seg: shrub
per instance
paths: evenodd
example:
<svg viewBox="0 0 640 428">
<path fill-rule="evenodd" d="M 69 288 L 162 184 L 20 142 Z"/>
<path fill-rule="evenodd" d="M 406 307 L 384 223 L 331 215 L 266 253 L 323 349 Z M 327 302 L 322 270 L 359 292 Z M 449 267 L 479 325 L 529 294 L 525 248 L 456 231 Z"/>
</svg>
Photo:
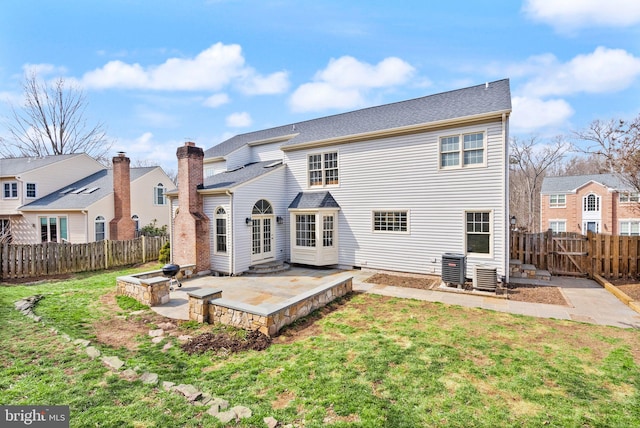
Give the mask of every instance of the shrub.
<svg viewBox="0 0 640 428">
<path fill-rule="evenodd" d="M 170 260 L 170 243 L 168 240 L 162 247 L 159 253 L 159 256 L 158 261 L 161 263 L 165 264 L 169 262 Z"/>
</svg>

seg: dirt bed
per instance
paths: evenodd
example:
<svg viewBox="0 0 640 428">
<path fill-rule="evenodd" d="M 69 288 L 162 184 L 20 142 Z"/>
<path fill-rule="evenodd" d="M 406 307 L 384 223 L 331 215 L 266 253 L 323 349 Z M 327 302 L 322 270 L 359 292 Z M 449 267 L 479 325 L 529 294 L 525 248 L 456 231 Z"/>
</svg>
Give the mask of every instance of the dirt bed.
<svg viewBox="0 0 640 428">
<path fill-rule="evenodd" d="M 521 285 L 509 285 L 508 290 L 508 298 L 511 300 L 535 303 L 541 303 L 559 305 L 568 305 L 562 293 L 557 287 L 549 286 Z M 424 275 L 410 275 L 388 274 L 378 273 L 367 279 L 366 282 L 370 283 L 393 286 L 423 289 L 434 289 L 440 286 L 441 282 L 440 277 Z"/>
<path fill-rule="evenodd" d="M 205 333 L 191 339 L 180 347 L 189 354 L 202 353 L 209 351 L 228 353 L 234 353 L 249 350 L 261 351 L 269 347 L 271 343 L 271 339 L 258 331 L 251 331 L 243 338 L 233 337 L 226 333 Z"/>
</svg>

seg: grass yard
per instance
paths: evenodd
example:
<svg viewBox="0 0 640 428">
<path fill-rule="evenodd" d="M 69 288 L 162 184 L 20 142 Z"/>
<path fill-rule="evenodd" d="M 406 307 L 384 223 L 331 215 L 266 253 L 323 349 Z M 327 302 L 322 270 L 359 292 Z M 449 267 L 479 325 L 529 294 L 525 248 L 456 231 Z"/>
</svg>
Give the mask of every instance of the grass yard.
<svg viewBox="0 0 640 428">
<path fill-rule="evenodd" d="M 148 328 L 156 328 L 152 316 L 130 315 L 138 306 L 105 302 L 115 288 L 115 277 L 126 272 L 116 271 L 33 285 L 0 286 L 0 404 L 70 405 L 72 427 L 178 427 L 223 426 L 202 407 L 190 405 L 183 396 L 114 374 L 98 360 L 90 360 L 82 348 L 62 339 L 61 334 L 89 340 L 106 355 L 118 355 L 129 368 L 157 373 L 161 381 L 190 384 L 237 405 L 248 406 L 254 414 L 237 425 L 264 427 L 263 417 L 272 416 L 284 426 L 387 427 L 623 427 L 640 426 L 640 332 L 558 320 L 538 319 L 495 312 L 357 293 L 327 306 L 282 332 L 266 350 L 230 354 L 224 353 L 186 354 L 177 343 L 163 353 L 164 342 L 155 344 L 142 332 L 133 345 L 115 347 L 98 341 L 99 328 L 116 319 L 137 325 L 148 321 Z M 35 310 L 45 324 L 34 322 L 14 309 L 14 301 L 36 294 L 44 295 Z M 219 331 L 212 326 L 199 327 L 187 322 L 179 326 L 184 334 Z"/>
</svg>

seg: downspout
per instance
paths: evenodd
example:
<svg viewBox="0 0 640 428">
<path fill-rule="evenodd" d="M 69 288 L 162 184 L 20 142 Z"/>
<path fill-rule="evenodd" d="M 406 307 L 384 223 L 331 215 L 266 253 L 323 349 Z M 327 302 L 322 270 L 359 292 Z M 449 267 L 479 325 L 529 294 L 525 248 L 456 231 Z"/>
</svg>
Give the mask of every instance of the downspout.
<svg viewBox="0 0 640 428">
<path fill-rule="evenodd" d="M 505 209 L 506 215 L 503 221 L 504 222 L 505 238 L 505 255 L 503 268 L 505 273 L 506 284 L 509 282 L 509 268 L 511 236 L 509 197 L 510 188 L 509 183 L 509 143 L 507 140 L 507 121 L 506 113 L 502 112 L 502 138 L 505 144 L 505 158 L 504 160 L 505 170 L 504 174 L 505 188 L 504 196 L 505 200 Z"/>
<path fill-rule="evenodd" d="M 88 218 L 88 214 L 87 210 L 83 210 L 81 211 L 85 218 L 85 243 L 89 243 L 89 234 L 88 236 L 89 231 Z"/>
<path fill-rule="evenodd" d="M 233 193 L 228 190 L 227 189 L 226 194 L 229 197 L 230 209 L 228 225 L 229 229 L 228 238 L 229 243 L 231 244 L 228 252 L 229 256 L 228 262 L 229 276 L 232 276 L 234 273 L 235 261 L 234 228 L 233 230 L 234 220 L 233 222 L 234 216 L 233 197 Z"/>
</svg>

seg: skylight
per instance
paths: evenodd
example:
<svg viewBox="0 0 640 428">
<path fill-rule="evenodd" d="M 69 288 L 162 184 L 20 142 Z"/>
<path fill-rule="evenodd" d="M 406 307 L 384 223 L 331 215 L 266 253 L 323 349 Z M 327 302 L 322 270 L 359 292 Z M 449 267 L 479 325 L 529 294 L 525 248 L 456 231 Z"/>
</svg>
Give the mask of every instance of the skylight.
<svg viewBox="0 0 640 428">
<path fill-rule="evenodd" d="M 84 194 L 90 194 L 94 192 L 100 188 L 98 187 L 95 187 L 91 188 L 85 191 Z"/>
<path fill-rule="evenodd" d="M 86 190 L 86 187 L 82 187 L 78 189 L 70 193 L 74 194 L 78 194 Z"/>
<path fill-rule="evenodd" d="M 75 189 L 74 187 L 71 187 L 67 188 L 61 191 L 60 194 L 65 195 L 69 193 Z"/>
</svg>

